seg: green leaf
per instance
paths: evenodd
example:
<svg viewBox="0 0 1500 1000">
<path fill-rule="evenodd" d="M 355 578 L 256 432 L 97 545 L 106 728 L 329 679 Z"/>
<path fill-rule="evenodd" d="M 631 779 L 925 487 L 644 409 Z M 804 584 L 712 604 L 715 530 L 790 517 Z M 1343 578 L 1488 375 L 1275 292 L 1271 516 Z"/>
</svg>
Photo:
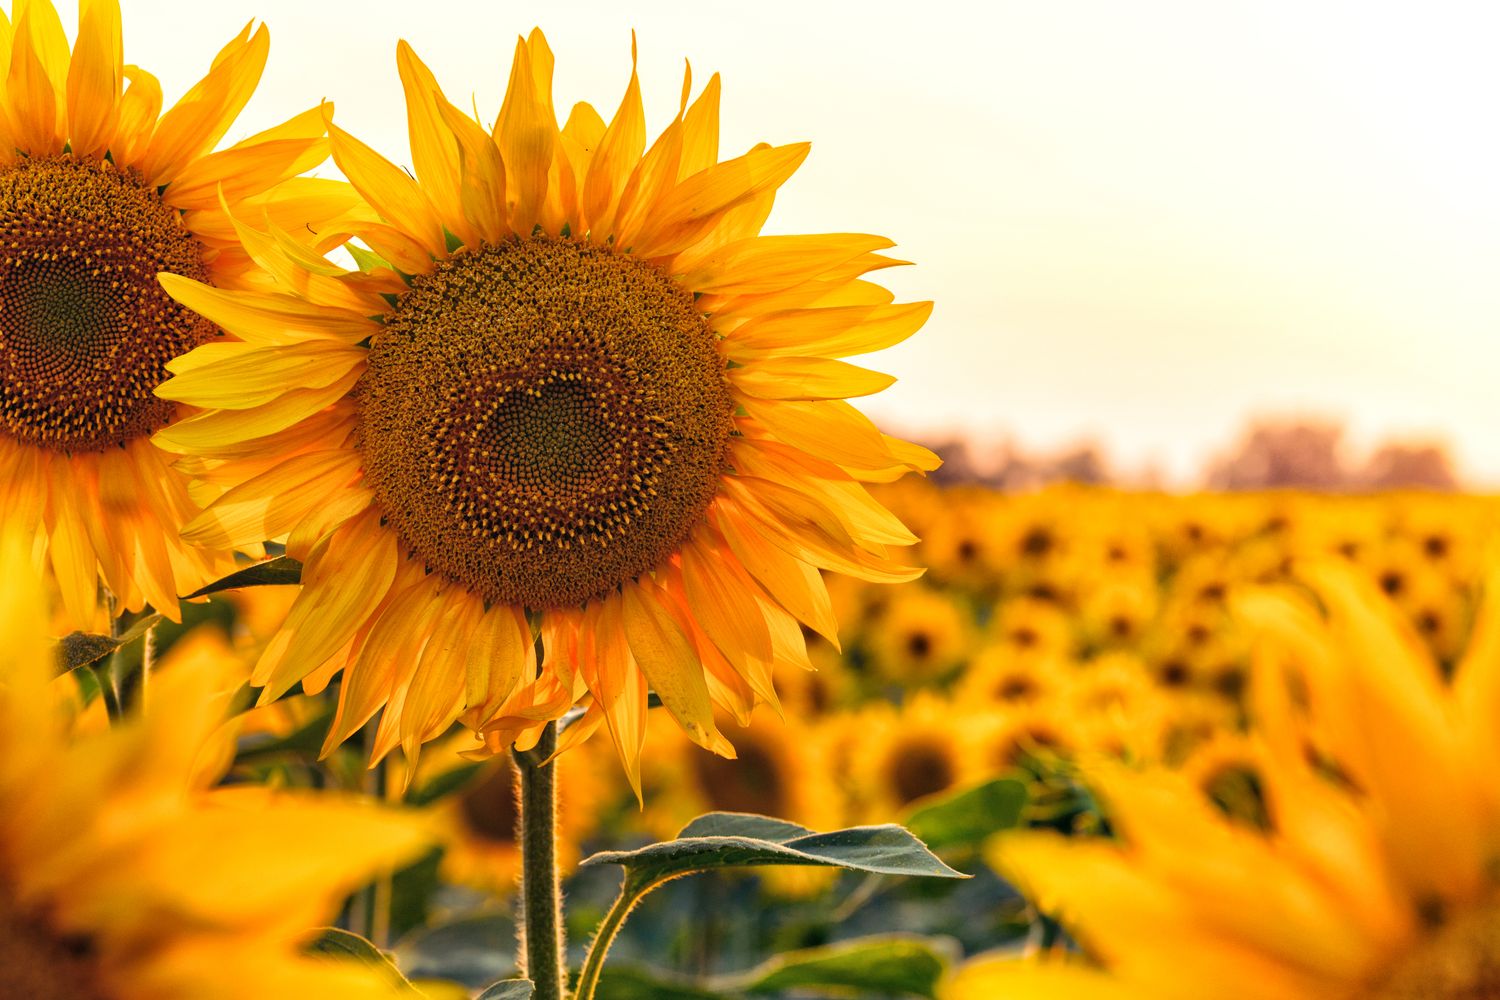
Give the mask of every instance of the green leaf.
<svg viewBox="0 0 1500 1000">
<path fill-rule="evenodd" d="M 938 984 L 957 956 L 956 944 L 947 939 L 928 939 L 913 935 L 890 935 L 845 941 L 821 947 L 785 953 L 744 974 L 712 980 L 715 991 L 757 994 L 772 994 L 790 990 L 825 990 L 845 995 L 851 992 L 917 996 L 936 1000 Z"/>
<path fill-rule="evenodd" d="M 812 834 L 811 830 L 791 822 L 771 817 L 742 813 L 712 812 L 693 819 L 678 833 L 678 839 L 723 836 L 746 836 L 776 842 L 783 842 Z"/>
<path fill-rule="evenodd" d="M 294 585 L 301 582 L 302 563 L 288 556 L 280 556 L 253 564 L 211 583 L 188 595 L 184 599 L 194 599 L 227 590 L 261 586 Z"/>
<path fill-rule="evenodd" d="M 335 709 L 331 706 L 298 728 L 283 736 L 258 736 L 243 741 L 235 756 L 235 763 L 239 765 L 258 763 L 287 754 L 316 758 L 320 751 Z"/>
<path fill-rule="evenodd" d="M 581 867 L 615 863 L 627 869 L 627 880 L 638 885 L 650 885 L 690 873 L 719 868 L 774 865 L 835 867 L 877 874 L 956 878 L 968 877 L 944 864 L 907 830 L 895 825 L 866 826 L 818 834 L 798 825 L 762 816 L 736 813 L 712 813 L 690 822 L 676 839 L 629 851 L 600 852 L 582 861 Z"/>
<path fill-rule="evenodd" d="M 866 996 L 912 996 L 936 1000 L 938 984 L 959 955 L 956 943 L 946 938 L 929 939 L 914 935 L 882 935 L 785 953 L 745 971 L 694 981 L 675 973 L 635 964 L 610 967 L 602 976 L 595 1000 L 721 1000 L 726 997 L 774 995 L 796 990 L 796 995 Z"/>
<path fill-rule="evenodd" d="M 159 613 L 153 612 L 144 615 L 118 637 L 114 637 L 95 633 L 74 632 L 59 640 L 55 650 L 60 671 L 65 672 L 96 663 L 108 657 L 121 647 L 139 639 L 164 617 Z"/>
<path fill-rule="evenodd" d="M 934 851 L 977 846 L 995 832 L 1017 826 L 1027 799 L 1027 790 L 1024 783 L 1013 779 L 996 779 L 960 791 L 937 801 L 919 807 L 907 815 L 904 824 Z"/>
<path fill-rule="evenodd" d="M 393 985 L 413 996 L 421 995 L 400 971 L 391 958 L 362 936 L 336 927 L 327 927 L 320 930 L 318 937 L 309 943 L 306 950 L 309 954 L 343 960 L 357 961 L 376 969 L 386 976 Z"/>
<path fill-rule="evenodd" d="M 528 979 L 509 979 L 494 983 L 479 994 L 476 1000 L 529 1000 L 534 991 L 534 983 Z"/>
</svg>

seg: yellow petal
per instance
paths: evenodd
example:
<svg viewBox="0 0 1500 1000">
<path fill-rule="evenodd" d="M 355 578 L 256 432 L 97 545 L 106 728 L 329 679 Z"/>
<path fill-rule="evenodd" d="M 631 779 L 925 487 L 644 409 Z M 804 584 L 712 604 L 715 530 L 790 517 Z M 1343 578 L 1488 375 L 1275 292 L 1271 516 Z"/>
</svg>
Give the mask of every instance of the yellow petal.
<svg viewBox="0 0 1500 1000">
<path fill-rule="evenodd" d="M 707 169 L 717 162 L 719 145 L 719 114 L 721 83 L 719 74 L 715 73 L 699 97 L 688 110 L 683 120 L 683 136 L 681 157 L 679 162 L 678 179 L 683 179 Z"/>
<path fill-rule="evenodd" d="M 494 714 L 522 683 L 535 675 L 535 650 L 529 626 L 522 611 L 514 606 L 496 605 L 483 615 L 473 637 L 465 675 L 465 703 L 478 709 L 480 717 Z"/>
<path fill-rule="evenodd" d="M 279 182 L 298 175 L 318 165 L 328 156 L 328 143 L 323 139 L 325 118 L 332 113 L 332 104 L 325 104 L 300 114 L 280 125 L 251 137 L 225 150 L 196 159 L 180 171 L 166 190 L 165 198 L 180 209 L 210 209 L 219 205 L 221 198 L 232 204 L 269 189 Z"/>
<path fill-rule="evenodd" d="M 481 239 L 491 243 L 499 241 L 508 234 L 505 167 L 495 142 L 477 123 L 446 101 L 439 100 L 438 109 L 444 123 L 452 133 L 457 144 L 460 175 L 459 200 L 463 215 Z"/>
<path fill-rule="evenodd" d="M 638 665 L 624 636 L 623 597 L 613 594 L 602 602 L 597 614 L 597 675 L 598 689 L 595 693 L 628 780 L 639 802 L 643 800 L 641 785 L 641 756 L 645 744 L 648 690 L 646 677 Z"/>
<path fill-rule="evenodd" d="M 191 453 L 207 451 L 279 432 L 326 409 L 348 394 L 360 378 L 362 369 L 355 369 L 327 387 L 290 390 L 264 405 L 242 410 L 214 410 L 198 413 L 169 425 L 152 438 L 153 443 L 167 451 Z"/>
<path fill-rule="evenodd" d="M 433 256 L 444 256 L 448 252 L 439 217 L 422 188 L 403 171 L 371 148 L 329 121 L 327 125 L 334 160 L 347 178 L 385 220 Z"/>
<path fill-rule="evenodd" d="M 72 492 L 78 487 L 73 481 L 69 463 L 55 462 L 51 464 L 52 478 L 49 493 L 46 520 L 48 532 L 48 553 L 65 607 L 75 621 L 88 621 L 95 613 L 99 604 L 99 565 Z"/>
<path fill-rule="evenodd" d="M 359 480 L 361 462 L 358 453 L 350 450 L 312 452 L 288 457 L 272 470 L 250 479 L 232 489 L 183 527 L 181 537 L 196 544 L 217 548 L 230 548 L 285 536 L 315 509 L 327 504 L 346 487 Z"/>
<path fill-rule="evenodd" d="M 740 658 L 749 657 L 768 663 L 772 658 L 771 635 L 764 618 L 753 601 L 746 600 L 747 592 L 753 593 L 756 587 L 728 553 L 709 549 L 696 539 L 681 548 L 683 586 L 694 615 L 717 646 L 734 660 L 731 650 L 737 652 Z"/>
<path fill-rule="evenodd" d="M 632 45 L 632 74 L 620 106 L 599 142 L 589 162 L 583 190 L 583 224 L 599 240 L 611 233 L 615 207 L 627 181 L 645 149 L 646 125 Z"/>
<path fill-rule="evenodd" d="M 835 463 L 847 469 L 881 470 L 905 466 L 891 451 L 873 423 L 847 403 L 835 400 L 821 401 L 777 401 L 743 398 L 742 402 L 749 415 L 782 441 L 812 455 Z"/>
<path fill-rule="evenodd" d="M 296 343 L 309 338 L 336 340 L 353 344 L 368 338 L 379 329 L 378 324 L 366 316 L 349 310 L 317 305 L 289 296 L 215 288 L 175 274 L 163 273 L 157 276 L 163 287 L 174 299 L 248 343 L 270 346 Z"/>
<path fill-rule="evenodd" d="M 374 509 L 347 523 L 326 539 L 304 565 L 303 586 L 280 631 L 263 653 L 252 676 L 252 683 L 264 687 L 261 697 L 262 704 L 276 699 L 308 672 L 316 668 L 342 649 L 383 599 L 395 578 L 397 562 L 395 535 L 379 524 L 380 512 Z"/>
<path fill-rule="evenodd" d="M 663 597 L 651 584 L 626 583 L 623 589 L 622 619 L 630 650 L 640 668 L 668 710 L 695 743 L 726 756 L 733 756 L 732 750 L 714 725 L 712 704 L 702 669 L 686 636 L 663 604 Z"/>
<path fill-rule="evenodd" d="M 4 107 L 13 141 L 20 150 L 36 155 L 44 155 L 55 151 L 61 147 L 58 125 L 58 94 L 37 52 L 28 11 L 19 14 L 7 81 Z M 52 8 L 43 1 L 29 6 L 32 12 L 40 7 Z"/>
<path fill-rule="evenodd" d="M 442 119 L 440 108 L 447 102 L 436 79 L 407 42 L 398 41 L 397 62 L 407 107 L 409 143 L 416 174 L 440 217 L 449 222 L 450 227 L 457 226 L 463 218 L 460 196 L 460 169 L 457 146 L 451 132 Z M 471 235 L 454 231 L 467 242 Z"/>
<path fill-rule="evenodd" d="M 838 647 L 837 626 L 830 598 L 818 570 L 797 559 L 771 543 L 745 523 L 747 515 L 735 505 L 720 498 L 711 509 L 714 523 L 743 565 L 781 607 Z"/>
<path fill-rule="evenodd" d="M 134 164 L 148 146 L 162 107 L 163 97 L 159 82 L 153 75 L 133 65 L 126 65 L 123 70 L 123 77 L 129 84 L 119 102 L 115 137 L 111 151 L 117 163 Z"/>
<path fill-rule="evenodd" d="M 843 275 L 851 264 L 873 256 L 873 252 L 894 245 L 887 238 L 862 234 L 806 234 L 791 236 L 758 236 L 727 245 L 705 259 L 681 278 L 685 286 L 701 294 L 723 292 L 737 295 L 762 294 L 779 291 L 830 275 Z"/>
<path fill-rule="evenodd" d="M 753 151 L 741 157 L 715 165 L 683 181 L 661 202 L 649 223 L 636 235 L 631 249 L 643 256 L 650 257 L 670 255 L 690 246 L 732 209 L 776 189 L 790 177 L 805 159 L 811 146 L 801 143 Z"/>
<path fill-rule="evenodd" d="M 924 325 L 933 310 L 931 301 L 896 305 L 866 305 L 785 310 L 757 317 L 735 328 L 726 339 L 724 350 L 732 358 L 746 361 L 757 356 L 787 354 L 802 356 L 843 357 L 882 350 L 902 342 Z"/>
<path fill-rule="evenodd" d="M 511 228 L 519 234 L 528 235 L 541 218 L 547 194 L 548 182 L 558 130 L 551 108 L 550 85 L 550 65 L 534 66 L 532 50 L 525 41 L 518 39 L 511 74 L 503 104 L 493 131 L 506 167 L 508 197 L 512 199 Z"/>
<path fill-rule="evenodd" d="M 120 11 L 117 0 L 85 0 L 80 5 L 80 23 L 78 39 L 69 67 L 67 81 L 68 133 L 73 152 L 78 155 L 102 154 L 111 145 L 119 117 L 123 66 Z"/>
<path fill-rule="evenodd" d="M 780 357 L 748 362 L 728 372 L 736 389 L 749 395 L 765 399 L 800 400 L 819 400 L 851 398 L 879 393 L 897 381 L 893 376 L 830 359 L 805 357 Z"/>
<path fill-rule="evenodd" d="M 207 75 L 190 89 L 161 119 L 141 162 L 141 169 L 152 185 L 167 185 L 194 159 L 210 150 L 225 134 L 249 99 L 261 77 L 269 50 L 269 32 L 263 24 L 251 34 L 251 25 L 247 24 L 240 34 L 220 51 Z"/>
</svg>

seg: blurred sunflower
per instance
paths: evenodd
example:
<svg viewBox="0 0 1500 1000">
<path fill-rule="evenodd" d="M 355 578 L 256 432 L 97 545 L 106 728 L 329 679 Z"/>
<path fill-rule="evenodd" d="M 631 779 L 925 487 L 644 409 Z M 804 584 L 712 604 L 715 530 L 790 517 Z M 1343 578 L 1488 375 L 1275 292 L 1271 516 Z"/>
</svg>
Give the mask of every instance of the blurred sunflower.
<svg viewBox="0 0 1500 1000">
<path fill-rule="evenodd" d="M 978 649 L 955 685 L 955 700 L 973 709 L 980 709 L 988 705 L 1007 706 L 1026 704 L 1052 696 L 1062 687 L 1072 668 L 1068 658 L 1047 653 L 1036 653 L 1016 648 L 1011 643 L 991 641 Z"/>
<path fill-rule="evenodd" d="M 852 719 L 854 741 L 849 748 L 852 781 L 865 821 L 882 821 L 901 813 L 917 802 L 991 775 L 975 746 L 973 736 L 983 715 L 926 692 L 921 692 L 898 708 L 882 702 L 873 703 Z"/>
<path fill-rule="evenodd" d="M 44 711 L 54 670 L 53 651 L 37 631 L 41 616 L 29 539 L 9 534 L 0 549 L 0 700 L 0 958 L 4 996 L 41 1000 L 236 1000 L 270 997 L 391 998 L 390 980 L 366 967 L 307 957 L 299 950 L 311 929 L 330 920 L 344 896 L 381 870 L 411 857 L 430 838 L 420 822 L 359 802 L 322 795 L 274 794 L 262 788 L 210 790 L 229 754 L 223 715 L 234 680 L 215 670 L 163 670 L 153 684 L 150 714 L 98 732 L 77 732 L 64 714 Z"/>
<path fill-rule="evenodd" d="M 50 0 L 17 3 L 14 26 L 0 15 L 0 66 L 9 67 L 0 89 L 0 229 L 8 249 L 0 268 L 0 521 L 38 540 L 72 628 L 99 628 L 101 580 L 119 610 L 137 610 L 146 602 L 175 619 L 178 597 L 233 565 L 222 555 L 180 541 L 177 530 L 200 509 L 169 455 L 151 443 L 150 434 L 179 418 L 181 407 L 153 395 L 171 359 L 221 336 L 213 324 L 170 298 L 157 282 L 158 271 L 215 286 L 248 287 L 254 280 L 230 214 L 266 215 L 302 233 L 356 204 L 346 185 L 292 178 L 325 159 L 324 110 L 319 107 L 217 153 L 211 152 L 255 90 L 268 53 L 268 32 L 248 26 L 217 55 L 207 76 L 163 114 L 161 87 L 149 73 L 122 62 L 121 17 L 116 0 L 84 0 L 72 53 Z"/>
<path fill-rule="evenodd" d="M 589 715 L 567 733 L 570 745 L 606 723 L 633 782 L 637 780 L 648 684 L 696 743 L 732 755 L 713 718 L 715 703 L 742 722 L 758 702 L 774 702 L 773 665 L 807 666 L 798 621 L 832 640 L 836 628 L 820 569 L 891 583 L 920 574 L 891 560 L 887 550 L 915 540 L 861 485 L 937 466 L 932 453 L 884 435 L 843 399 L 879 391 L 892 379 L 835 359 L 899 343 L 923 325 L 931 304 L 893 305 L 890 293 L 859 276 L 895 262 L 879 253 L 890 241 L 861 235 L 757 236 L 777 190 L 807 155 L 806 144 L 766 148 L 718 161 L 718 78 L 677 115 L 648 150 L 636 76 L 612 122 L 579 103 L 559 129 L 551 100 L 553 56 L 539 31 L 518 43 L 508 90 L 493 132 L 452 106 L 409 46 L 398 46 L 417 179 L 330 124 L 334 160 L 384 221 L 349 228 L 372 248 L 362 273 L 344 273 L 269 236 L 254 247 L 275 286 L 251 296 L 168 274 L 162 284 L 180 301 L 245 339 L 179 358 L 161 396 L 209 409 L 157 435 L 160 445 L 202 458 L 235 487 L 186 529 L 193 539 L 222 546 L 284 536 L 306 563 L 302 595 L 255 676 L 272 699 L 300 680 L 315 688 L 347 666 L 333 746 L 384 707 L 374 755 L 401 745 L 409 755 L 459 718 L 494 748 L 530 745 L 543 725 L 588 693 Z M 545 658 L 538 674 L 527 612 L 537 616 Z"/>
<path fill-rule="evenodd" d="M 919 586 L 894 590 L 883 615 L 868 626 L 867 643 L 871 667 L 880 678 L 898 684 L 916 686 L 943 678 L 955 670 L 970 649 L 970 613 L 959 605 L 954 594 Z"/>
<path fill-rule="evenodd" d="M 1261 630 L 1255 689 L 1258 793 L 1263 802 L 1265 830 L 1223 813 L 1187 774 L 1097 766 L 1093 778 L 1109 803 L 1117 841 L 1072 842 L 1039 833 L 1000 838 L 992 859 L 1070 929 L 1096 964 L 991 960 L 972 964 L 950 985 L 949 997 L 1222 998 L 1226 1000 L 1457 1000 L 1500 995 L 1500 780 L 1492 764 L 1500 742 L 1500 581 L 1496 576 L 1475 638 L 1450 684 L 1388 599 L 1350 567 L 1327 565 L 1305 572 L 1328 615 L 1296 596 L 1265 594 L 1244 598 L 1243 611 Z"/>
<path fill-rule="evenodd" d="M 1076 648 L 1075 624 L 1067 612 L 1051 601 L 1030 597 L 1021 597 L 1000 602 L 990 625 L 990 632 L 994 640 L 1008 645 L 1020 653 L 1038 656 L 1067 657 L 1072 655 Z"/>
</svg>

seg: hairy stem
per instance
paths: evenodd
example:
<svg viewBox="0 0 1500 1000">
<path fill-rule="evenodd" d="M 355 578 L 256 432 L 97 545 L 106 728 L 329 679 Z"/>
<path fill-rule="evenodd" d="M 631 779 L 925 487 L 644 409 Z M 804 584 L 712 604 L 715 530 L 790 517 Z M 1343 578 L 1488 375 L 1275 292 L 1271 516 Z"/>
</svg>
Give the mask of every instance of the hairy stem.
<svg viewBox="0 0 1500 1000">
<path fill-rule="evenodd" d="M 574 1000 L 593 1000 L 607 955 L 614 940 L 623 926 L 630 912 L 651 887 L 635 886 L 627 872 L 622 881 L 621 888 L 616 898 L 596 929 L 581 969 Z"/>
<path fill-rule="evenodd" d="M 557 740 L 556 723 L 547 723 L 534 749 L 513 754 L 520 779 L 520 812 L 517 829 L 522 851 L 520 935 L 520 965 L 534 984 L 534 1000 L 564 1000 L 566 968 L 559 873 L 556 848 L 556 823 L 557 797 L 554 765 L 541 763 L 553 754 Z"/>
</svg>

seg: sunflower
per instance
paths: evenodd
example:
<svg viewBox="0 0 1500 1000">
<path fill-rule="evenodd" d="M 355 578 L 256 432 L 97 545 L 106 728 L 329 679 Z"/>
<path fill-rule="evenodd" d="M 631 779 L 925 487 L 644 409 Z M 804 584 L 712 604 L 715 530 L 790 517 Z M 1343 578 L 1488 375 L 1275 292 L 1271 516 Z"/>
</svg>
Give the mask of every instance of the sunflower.
<svg viewBox="0 0 1500 1000">
<path fill-rule="evenodd" d="M 302 594 L 254 677 L 272 699 L 300 680 L 313 690 L 346 667 L 332 747 L 384 707 L 374 754 L 416 749 L 460 719 L 495 749 L 530 745 L 543 724 L 586 696 L 590 711 L 564 742 L 581 740 L 604 722 L 636 780 L 648 685 L 698 744 L 732 755 L 713 718 L 716 703 L 742 722 L 758 702 L 774 702 L 773 666 L 807 667 L 799 622 L 832 639 L 836 628 L 820 569 L 888 583 L 920 574 L 892 561 L 888 549 L 915 539 L 862 485 L 936 467 L 931 452 L 886 436 L 842 398 L 872 393 L 892 380 L 836 359 L 896 344 L 922 326 L 931 304 L 892 305 L 890 293 L 859 276 L 893 263 L 878 236 L 758 236 L 776 191 L 807 155 L 806 144 L 760 148 L 719 163 L 717 77 L 674 120 L 647 151 L 636 76 L 611 123 L 581 103 L 559 129 L 550 98 L 553 56 L 539 31 L 518 43 L 507 94 L 492 133 L 450 104 L 423 62 L 402 42 L 397 61 L 406 90 L 415 179 L 330 123 L 333 158 L 383 221 L 349 227 L 368 271 L 342 272 L 272 233 L 255 243 L 268 288 L 252 294 L 211 287 L 188 276 L 163 275 L 169 293 L 242 339 L 179 358 L 159 395 L 207 410 L 158 434 L 160 445 L 198 458 L 232 488 L 187 528 L 188 536 L 219 545 L 282 537 L 305 563 Z M 534 661 L 532 620 L 546 655 Z"/>
<path fill-rule="evenodd" d="M 230 748 L 223 722 L 232 679 L 214 670 L 164 670 L 153 683 L 150 713 L 98 732 L 78 732 L 67 713 L 46 711 L 54 654 L 37 629 L 42 617 L 30 538 L 9 531 L 0 551 L 0 702 L 0 957 L 4 971 L 3 995 L 39 1000 L 169 1000 L 269 997 L 380 998 L 393 996 L 387 978 L 366 968 L 303 956 L 300 949 L 309 929 L 328 922 L 347 893 L 382 869 L 411 858 L 429 838 L 421 822 L 359 802 L 326 795 L 273 794 L 264 789 L 210 789 Z"/>
<path fill-rule="evenodd" d="M 905 811 L 915 803 L 991 776 L 975 738 L 987 715 L 924 691 L 897 707 L 881 702 L 873 703 L 854 716 L 849 756 L 857 806 L 867 822 L 878 822 Z"/>
<path fill-rule="evenodd" d="M 867 635 L 870 663 L 877 676 L 886 681 L 907 686 L 918 686 L 945 678 L 956 670 L 971 647 L 971 615 L 954 593 L 915 585 L 896 591 L 881 617 L 870 624 Z"/>
<path fill-rule="evenodd" d="M 0 520 L 38 539 L 71 627 L 100 627 L 102 581 L 117 613 L 150 604 L 175 619 L 178 597 L 231 566 L 226 556 L 181 541 L 177 531 L 200 509 L 172 457 L 151 443 L 151 434 L 181 417 L 180 407 L 153 394 L 172 358 L 221 337 L 213 324 L 170 298 L 157 282 L 158 271 L 221 287 L 251 287 L 254 270 L 230 214 L 270 218 L 302 236 L 357 204 L 346 185 L 294 177 L 326 158 L 322 107 L 218 152 L 211 152 L 251 96 L 267 59 L 267 29 L 248 26 L 219 53 L 207 75 L 163 114 L 160 84 L 147 72 L 122 62 L 121 17 L 116 0 L 83 0 L 76 46 L 71 51 L 50 0 L 17 3 L 14 26 L 0 14 L 0 66 L 9 67 L 0 90 L 0 229 L 8 249 L 0 266 Z"/>
<path fill-rule="evenodd" d="M 1067 657 L 1022 649 L 1003 641 L 992 641 L 981 645 L 955 684 L 955 697 L 958 702 L 977 710 L 992 706 L 1007 706 L 1030 703 L 1057 694 L 1073 667 Z"/>
<path fill-rule="evenodd" d="M 1190 775 L 1099 766 L 1092 776 L 1108 802 L 1118 841 L 1069 842 L 1039 833 L 1000 838 L 992 859 L 1072 931 L 1095 963 L 986 961 L 969 967 L 951 987 L 950 997 L 1252 998 L 1256 1000 L 1453 1000 L 1500 995 L 1500 780 L 1492 764 L 1500 738 L 1500 576 L 1494 577 L 1479 630 L 1451 681 L 1446 681 L 1424 646 L 1384 595 L 1348 566 L 1321 566 L 1305 572 L 1328 615 L 1296 595 L 1262 594 L 1244 598 L 1244 614 L 1259 626 L 1252 759 L 1263 813 L 1254 823 L 1209 802 Z"/>
</svg>

